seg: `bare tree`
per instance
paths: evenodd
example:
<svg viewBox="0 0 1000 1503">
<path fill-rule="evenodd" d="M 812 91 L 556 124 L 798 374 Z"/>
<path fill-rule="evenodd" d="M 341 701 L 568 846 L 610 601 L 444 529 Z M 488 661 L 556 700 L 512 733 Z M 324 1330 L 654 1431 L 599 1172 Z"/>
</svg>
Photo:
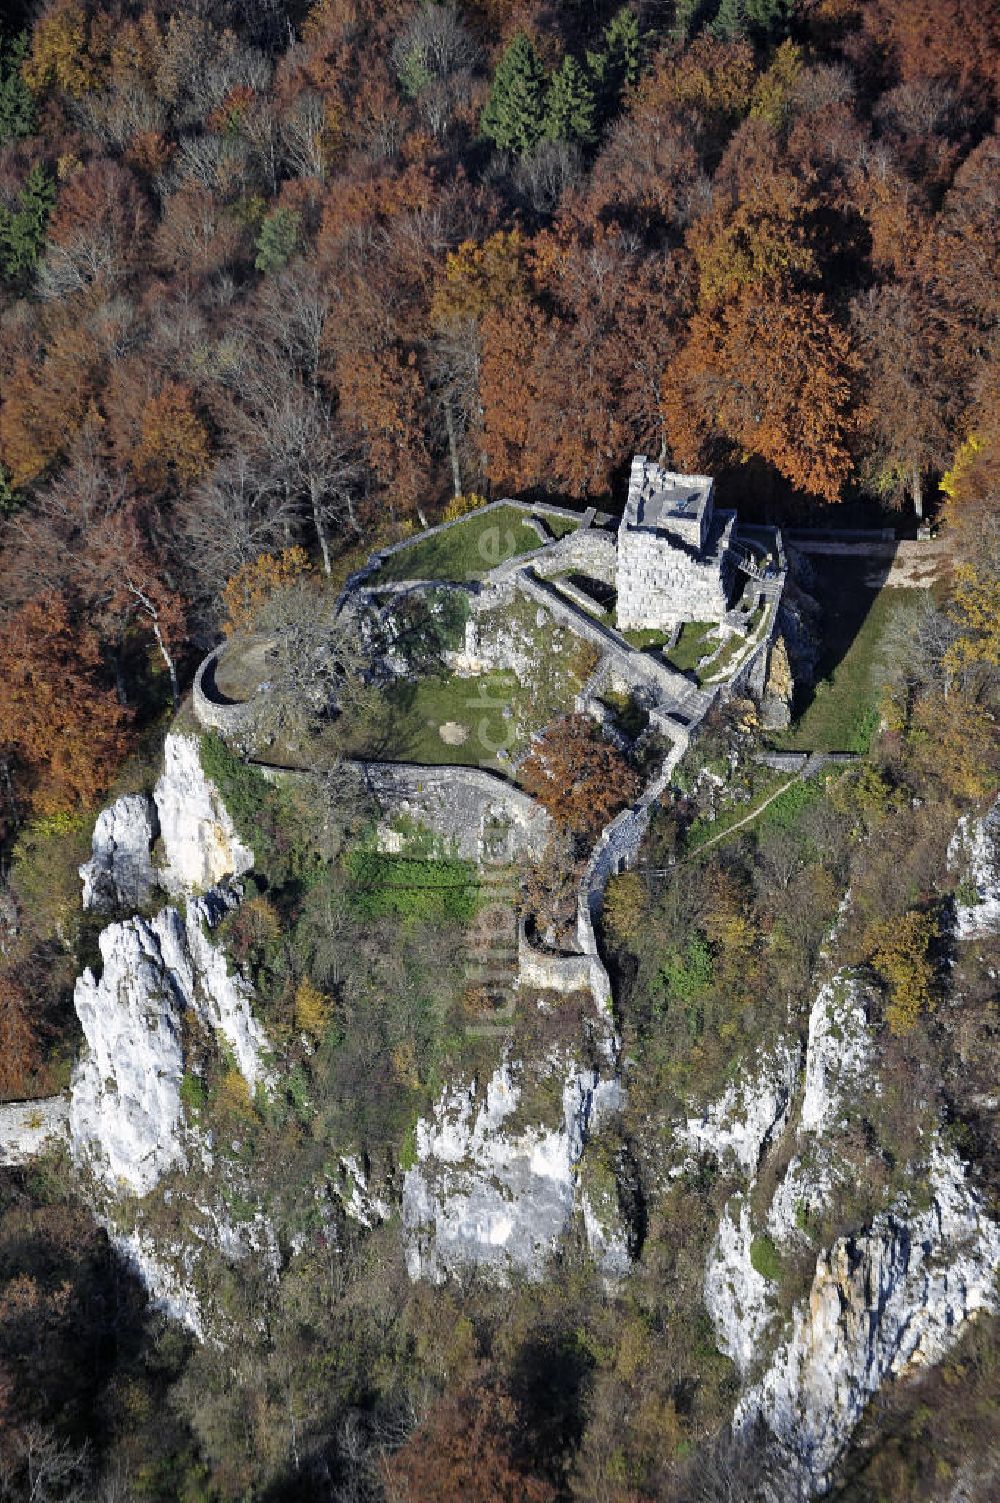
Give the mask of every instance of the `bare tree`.
<svg viewBox="0 0 1000 1503">
<path fill-rule="evenodd" d="M 197 594 L 207 600 L 216 600 L 226 580 L 259 555 L 289 545 L 299 511 L 293 499 L 283 487 L 275 486 L 263 465 L 244 448 L 237 448 L 218 464 L 211 476 L 185 498 L 179 511 L 188 548 L 187 564 L 197 583 Z"/>
<path fill-rule="evenodd" d="M 458 107 L 471 93 L 472 73 L 480 58 L 480 51 L 452 4 L 421 5 L 393 46 L 392 59 L 402 89 L 415 103 L 431 133 L 440 138 L 447 131 Z"/>
<path fill-rule="evenodd" d="M 247 444 L 256 446 L 272 485 L 283 491 L 288 503 L 303 508 L 312 524 L 321 551 L 325 574 L 331 574 L 330 529 L 347 521 L 355 534 L 361 531 L 355 515 L 355 500 L 364 475 L 357 442 L 340 427 L 324 397 L 275 361 L 267 361 L 249 382 L 242 419 Z"/>
</svg>

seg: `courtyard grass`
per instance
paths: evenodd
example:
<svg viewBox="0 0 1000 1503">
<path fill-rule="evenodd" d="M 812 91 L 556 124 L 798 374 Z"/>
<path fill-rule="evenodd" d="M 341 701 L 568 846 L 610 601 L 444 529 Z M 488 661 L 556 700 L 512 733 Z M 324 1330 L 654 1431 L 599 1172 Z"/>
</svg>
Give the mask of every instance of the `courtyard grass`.
<svg viewBox="0 0 1000 1503">
<path fill-rule="evenodd" d="M 512 506 L 502 506 L 484 513 L 473 514 L 440 532 L 420 537 L 383 561 L 377 578 L 392 581 L 411 579 L 438 579 L 461 582 L 477 579 L 501 563 L 539 549 L 542 545 L 535 531 L 527 525 L 524 513 Z M 562 537 L 579 525 L 574 519 L 541 515 L 556 537 Z"/>
<path fill-rule="evenodd" d="M 863 570 L 837 559 L 835 567 L 816 567 L 813 592 L 823 607 L 823 652 L 817 668 L 817 683 L 788 730 L 771 738 L 779 749 L 867 753 L 878 722 L 878 686 L 874 669 L 882 653 L 886 634 L 896 616 L 911 607 L 919 592 L 903 588 L 873 589 L 863 583 Z"/>
<path fill-rule="evenodd" d="M 660 649 L 664 647 L 669 639 L 669 634 L 660 629 L 651 628 L 622 630 L 616 627 L 619 633 L 628 644 L 637 650 L 643 651 Z"/>
<path fill-rule="evenodd" d="M 486 766 L 500 771 L 506 764 L 500 753 L 511 750 L 513 712 L 511 708 L 519 689 L 514 673 L 498 670 L 473 678 L 446 677 L 396 681 L 383 690 L 380 701 L 382 713 L 363 725 L 339 724 L 339 740 L 346 756 L 434 765 Z"/>
<path fill-rule="evenodd" d="M 691 621 L 683 624 L 674 647 L 663 652 L 664 657 L 669 664 L 680 672 L 694 672 L 699 662 L 718 644 L 710 639 L 717 628 L 714 623 Z"/>
</svg>

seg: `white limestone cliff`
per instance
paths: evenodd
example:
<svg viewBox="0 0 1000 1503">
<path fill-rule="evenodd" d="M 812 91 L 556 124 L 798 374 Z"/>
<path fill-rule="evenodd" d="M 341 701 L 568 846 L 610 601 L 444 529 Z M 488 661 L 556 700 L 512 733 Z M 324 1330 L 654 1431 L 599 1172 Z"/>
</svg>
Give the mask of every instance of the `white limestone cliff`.
<svg viewBox="0 0 1000 1503">
<path fill-rule="evenodd" d="M 9 1167 L 25 1165 L 45 1150 L 68 1142 L 69 1099 L 64 1095 L 29 1101 L 0 1104 L 0 1166 Z"/>
<path fill-rule="evenodd" d="M 159 819 L 163 856 L 159 877 L 161 885 L 171 895 L 202 891 L 215 885 L 226 875 L 241 875 L 253 867 L 253 852 L 241 842 L 219 792 L 205 774 L 201 764 L 198 740 L 195 736 L 170 733 L 164 743 L 164 769 L 152 792 Z"/>
<path fill-rule="evenodd" d="M 837 1136 L 849 1127 L 851 1114 L 862 1095 L 880 1095 L 882 1087 L 874 1066 L 874 1047 L 868 1019 L 872 1003 L 869 987 L 856 975 L 841 972 L 821 988 L 811 1009 L 803 1078 L 804 1085 L 796 1132 L 794 1153 L 776 1189 L 767 1217 L 767 1230 L 777 1243 L 788 1244 L 802 1238 L 801 1227 L 806 1218 L 818 1216 L 830 1201 L 835 1189 L 851 1171 L 838 1162 Z"/>
<path fill-rule="evenodd" d="M 180 1089 L 185 1067 L 184 1035 L 185 1015 L 192 1014 L 208 1032 L 222 1036 L 252 1090 L 264 1074 L 261 1056 L 267 1042 L 251 1011 L 249 987 L 227 970 L 224 957 L 206 935 L 239 900 L 239 888 L 217 888 L 188 905 L 186 918 L 169 906 L 148 920 L 140 916 L 107 926 L 98 940 L 104 966 L 99 980 L 88 968 L 77 981 L 74 1000 L 88 1045 L 74 1072 L 70 1116 L 73 1150 L 112 1186 L 146 1195 L 166 1172 L 185 1163 L 183 1118 Z"/>
<path fill-rule="evenodd" d="M 705 1305 L 716 1329 L 719 1349 L 733 1360 L 742 1375 L 746 1375 L 761 1351 L 761 1342 L 774 1318 L 774 1312 L 769 1302 L 769 1283 L 753 1266 L 751 1258 L 752 1232 L 748 1206 L 739 1194 L 726 1204 L 707 1264 L 704 1286 Z"/>
<path fill-rule="evenodd" d="M 454 1272 L 475 1267 L 503 1281 L 512 1273 L 536 1279 L 569 1225 L 578 1202 L 575 1174 L 588 1138 L 620 1104 L 620 1087 L 616 1079 L 600 1080 L 596 1071 L 570 1067 L 563 1085 L 561 1122 L 552 1128 L 535 1123 L 516 1131 L 509 1124 L 521 1098 L 521 1090 L 509 1060 L 493 1074 L 480 1097 L 474 1085 L 444 1091 L 431 1120 L 420 1119 L 416 1129 L 416 1163 L 406 1171 L 401 1211 L 407 1240 L 407 1265 L 411 1278 L 426 1277 L 438 1283 Z M 616 1258 L 614 1232 L 605 1231 L 595 1256 Z"/>
<path fill-rule="evenodd" d="M 959 939 L 965 940 L 1000 932 L 1000 799 L 981 817 L 975 820 L 963 815 L 948 847 L 948 862 L 951 869 L 963 879 L 965 888 L 974 890 L 974 901 L 968 901 L 971 891 L 958 902 L 956 914 L 956 932 Z"/>
<path fill-rule="evenodd" d="M 885 1380 L 942 1358 L 961 1333 L 965 1322 L 983 1310 L 995 1308 L 997 1267 L 1000 1263 L 1000 1227 L 986 1216 L 980 1199 L 967 1182 L 960 1159 L 935 1144 L 928 1172 L 931 1205 L 924 1211 L 879 1214 L 866 1234 L 839 1239 L 818 1258 L 809 1298 L 794 1309 L 791 1336 L 777 1350 L 763 1375 L 740 1399 L 733 1424 L 738 1430 L 761 1420 L 778 1445 L 787 1480 L 787 1497 L 805 1501 L 827 1488 L 830 1472 L 866 1405 Z"/>
<path fill-rule="evenodd" d="M 104 912 L 143 907 L 154 893 L 157 880 L 151 859 L 151 846 L 159 831 L 155 805 L 149 795 L 140 793 L 121 797 L 99 813 L 92 839 L 92 856 L 79 870 L 83 885 L 83 908 Z"/>
<path fill-rule="evenodd" d="M 845 971 L 820 989 L 811 1010 L 797 1121 L 787 1111 L 778 1128 L 794 1135 L 794 1151 L 767 1207 L 754 1216 L 749 1196 L 756 1184 L 757 1162 L 750 1150 L 733 1155 L 729 1146 L 744 1121 L 746 1089 L 760 1076 L 750 1073 L 722 1098 L 738 1114 L 735 1124 L 727 1121 L 720 1102 L 710 1115 L 714 1149 L 743 1164 L 745 1189 L 728 1200 L 705 1267 L 704 1296 L 719 1345 L 750 1384 L 738 1403 L 734 1423 L 738 1430 L 761 1422 L 774 1440 L 786 1497 L 804 1501 L 821 1493 L 866 1404 L 883 1382 L 921 1363 L 937 1361 L 960 1334 L 965 1321 L 994 1302 L 1000 1254 L 1000 1226 L 989 1219 L 956 1154 L 933 1144 L 919 1202 L 912 1198 L 876 1215 L 868 1227 L 818 1252 L 810 1295 L 796 1306 L 775 1350 L 768 1350 L 778 1331 L 768 1280 L 754 1268 L 751 1254 L 755 1236 L 769 1236 L 776 1247 L 809 1246 L 802 1213 L 821 1213 L 854 1168 L 839 1148 L 861 1103 L 881 1090 L 868 1018 L 871 1000 L 862 977 Z M 762 1120 L 773 1112 L 773 1095 L 767 1091 Z"/>
<path fill-rule="evenodd" d="M 696 1154 L 710 1154 L 750 1175 L 754 1174 L 766 1145 L 780 1134 L 785 1124 L 800 1068 L 801 1054 L 797 1041 L 782 1041 L 774 1050 L 761 1054 L 730 1083 L 719 1099 L 709 1105 L 700 1117 L 690 1118 L 677 1134 L 677 1144 Z"/>
</svg>

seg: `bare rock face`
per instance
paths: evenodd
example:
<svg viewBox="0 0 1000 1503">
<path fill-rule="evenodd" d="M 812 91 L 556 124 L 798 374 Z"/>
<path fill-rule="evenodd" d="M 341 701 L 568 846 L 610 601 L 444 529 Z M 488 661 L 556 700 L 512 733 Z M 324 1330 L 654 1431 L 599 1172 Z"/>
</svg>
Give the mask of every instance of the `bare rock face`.
<svg viewBox="0 0 1000 1503">
<path fill-rule="evenodd" d="M 745 1174 L 754 1174 L 766 1145 L 781 1133 L 784 1128 L 800 1068 L 801 1054 L 797 1041 L 782 1043 L 772 1051 L 760 1055 L 740 1077 L 729 1085 L 721 1097 L 707 1107 L 701 1117 L 689 1119 L 678 1135 L 679 1143 L 695 1154 L 711 1154 L 725 1164 L 735 1163 Z"/>
<path fill-rule="evenodd" d="M 958 1337 L 965 1321 L 993 1304 L 1000 1253 L 1000 1226 L 989 1219 L 957 1156 L 934 1141 L 920 1191 L 874 1217 L 869 1227 L 818 1252 L 810 1295 L 793 1309 L 790 1326 L 779 1327 L 768 1269 L 754 1267 L 753 1248 L 757 1236 L 779 1262 L 781 1248 L 810 1246 L 805 1226 L 827 1207 L 854 1167 L 840 1147 L 865 1101 L 882 1090 L 874 1066 L 867 985 L 859 975 L 844 971 L 819 990 L 811 1011 L 806 1053 L 799 1080 L 790 1081 L 791 1110 L 774 1119 L 774 1094 L 757 1062 L 708 1113 L 700 1137 L 732 1171 L 742 1168 L 744 1189 L 728 1200 L 706 1265 L 704 1295 L 719 1344 L 748 1383 L 733 1418 L 736 1430 L 762 1425 L 773 1441 L 784 1498 L 806 1500 L 821 1493 L 865 1406 L 883 1383 L 916 1365 L 937 1361 Z M 760 1122 L 775 1119 L 773 1138 L 794 1132 L 794 1151 L 766 1209 L 751 1210 L 751 1196 L 757 1177 L 757 1160 L 751 1150 L 760 1132 L 745 1136 L 746 1099 L 760 1090 Z"/>
<path fill-rule="evenodd" d="M 68 1140 L 68 1123 L 69 1101 L 65 1095 L 31 1101 L 0 1104 L 0 1167 L 25 1165 L 46 1149 Z"/>
<path fill-rule="evenodd" d="M 217 790 L 202 770 L 197 737 L 171 733 L 164 743 L 164 769 L 154 789 L 153 796 L 159 818 L 164 860 L 159 876 L 161 886 L 172 895 L 206 890 L 228 875 L 241 875 L 253 867 L 253 852 L 239 840 L 231 818 Z"/>
<path fill-rule="evenodd" d="M 1000 929 L 1000 799 L 983 816 L 975 821 L 966 816 L 960 820 L 948 848 L 949 866 L 962 878 L 965 890 L 957 906 L 956 923 L 957 938 L 964 940 L 997 933 Z"/>
<path fill-rule="evenodd" d="M 151 860 L 151 846 L 159 831 L 155 805 L 147 793 L 122 796 L 99 814 L 93 834 L 91 859 L 79 868 L 83 884 L 82 907 L 106 913 L 145 906 L 156 887 L 156 877 Z"/>
<path fill-rule="evenodd" d="M 213 946 L 207 934 L 239 900 L 238 888 L 217 888 L 188 905 L 186 921 L 175 908 L 164 908 L 150 920 L 138 916 L 106 927 L 99 939 L 104 968 L 99 981 L 89 969 L 77 981 L 74 1000 L 88 1046 L 74 1073 L 70 1114 L 71 1146 L 111 1187 L 146 1195 L 166 1172 L 185 1163 L 183 1115 L 180 1088 L 185 1068 L 184 1015 L 193 1014 L 203 1028 L 222 1036 L 252 1090 L 263 1075 L 261 1054 L 267 1042 L 251 1011 L 249 987 L 227 971 L 223 954 Z"/>
<path fill-rule="evenodd" d="M 829 1473 L 871 1397 L 886 1379 L 939 1360 L 956 1340 L 968 1318 L 995 1305 L 995 1277 L 1000 1258 L 1000 1228 L 986 1216 L 979 1198 L 967 1184 L 960 1160 L 935 1145 L 929 1170 L 930 1208 L 914 1215 L 878 1215 L 866 1235 L 839 1239 L 818 1258 L 809 1299 L 794 1310 L 790 1339 L 780 1346 L 760 1380 L 744 1394 L 733 1421 L 737 1430 L 762 1420 L 778 1444 L 787 1477 L 787 1497 L 807 1500 L 829 1485 Z"/>
<path fill-rule="evenodd" d="M 619 1104 L 620 1089 L 615 1079 L 600 1081 L 595 1071 L 570 1068 L 562 1090 L 562 1119 L 558 1126 L 531 1125 L 517 1131 L 510 1122 L 522 1095 L 509 1062 L 493 1074 L 480 1100 L 474 1085 L 444 1091 L 431 1121 L 419 1120 L 416 1133 L 416 1162 L 405 1174 L 402 1202 L 403 1225 L 408 1237 L 407 1264 L 411 1278 L 426 1277 L 440 1283 L 451 1274 L 477 1267 L 503 1282 L 513 1273 L 537 1279 L 573 1217 L 577 1203 L 576 1172 L 588 1137 Z M 619 1264 L 623 1235 L 607 1225 L 590 1205 L 595 1257 L 610 1264 Z"/>
</svg>

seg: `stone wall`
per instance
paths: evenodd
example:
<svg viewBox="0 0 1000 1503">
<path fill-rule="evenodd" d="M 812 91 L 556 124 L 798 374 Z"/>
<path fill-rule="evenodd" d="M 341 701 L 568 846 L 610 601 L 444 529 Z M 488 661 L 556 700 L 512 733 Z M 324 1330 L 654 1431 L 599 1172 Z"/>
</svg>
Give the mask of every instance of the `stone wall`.
<svg viewBox="0 0 1000 1503">
<path fill-rule="evenodd" d="M 518 935 L 518 985 L 565 994 L 581 991 L 589 992 L 598 1010 L 602 1012 L 610 1008 L 611 991 L 610 982 L 605 968 L 596 952 L 573 954 L 543 949 L 533 944 L 527 936 L 522 920 Z"/>
<path fill-rule="evenodd" d="M 224 642 L 205 658 L 197 670 L 192 687 L 192 707 L 196 718 L 202 727 L 215 731 L 228 740 L 238 741 L 252 731 L 254 720 L 253 702 L 234 702 L 223 700 L 215 685 L 215 673 L 217 665 L 228 645 Z"/>
<path fill-rule="evenodd" d="M 716 550 L 704 557 L 699 557 L 650 531 L 623 527 L 619 533 L 618 550 L 618 622 L 623 629 L 669 628 L 684 620 L 720 620 L 726 615 L 731 568 L 726 562 L 733 519 L 731 515 Z"/>
<path fill-rule="evenodd" d="M 622 812 L 605 828 L 594 847 L 581 884 L 578 899 L 577 924 L 577 940 L 582 953 L 598 956 L 595 922 L 601 911 L 605 887 L 610 877 L 628 868 L 633 864 L 648 827 L 651 810 L 668 786 L 675 767 L 687 749 L 688 741 L 683 738 L 673 746 L 658 773 L 651 781 L 637 802 Z"/>
<path fill-rule="evenodd" d="M 551 831 L 551 817 L 533 798 L 487 769 L 453 766 L 425 766 L 379 762 L 358 762 L 346 764 L 360 771 L 367 787 L 387 818 L 402 815 L 413 819 L 452 845 L 464 859 L 503 864 L 524 856 L 535 860 L 541 855 Z"/>
</svg>

